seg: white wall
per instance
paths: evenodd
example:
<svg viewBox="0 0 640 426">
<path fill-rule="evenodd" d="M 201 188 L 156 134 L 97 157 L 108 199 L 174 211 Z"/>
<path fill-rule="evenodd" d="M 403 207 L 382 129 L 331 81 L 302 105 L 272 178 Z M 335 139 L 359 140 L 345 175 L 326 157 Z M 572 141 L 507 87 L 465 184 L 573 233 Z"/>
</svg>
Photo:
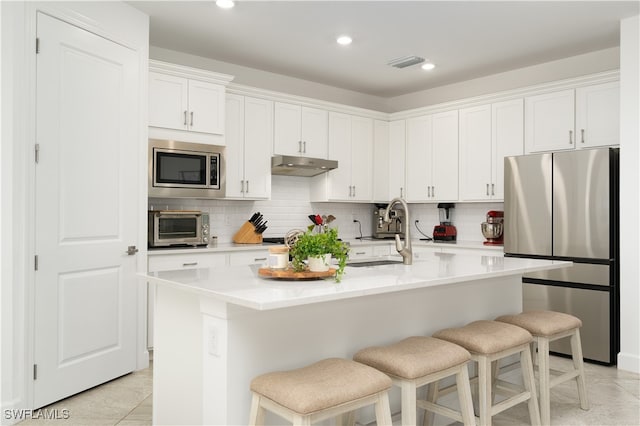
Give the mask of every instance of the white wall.
<svg viewBox="0 0 640 426">
<path fill-rule="evenodd" d="M 619 69 L 619 48 L 610 48 L 549 62 L 479 78 L 404 95 L 387 99 L 387 111 L 396 112 L 433 105 L 455 100 L 483 95 L 549 82 L 611 70 Z"/>
<path fill-rule="evenodd" d="M 638 167 L 640 163 L 640 82 L 640 15 L 621 20 L 620 90 L 621 96 L 620 138 L 621 152 L 620 177 L 620 208 L 621 238 L 620 244 L 621 260 L 621 348 L 618 358 L 618 368 L 640 373 L 640 312 L 637 308 L 640 304 L 640 270 L 638 262 L 640 258 L 640 221 L 639 217 L 640 207 L 639 191 L 640 185 L 640 175 Z"/>
</svg>

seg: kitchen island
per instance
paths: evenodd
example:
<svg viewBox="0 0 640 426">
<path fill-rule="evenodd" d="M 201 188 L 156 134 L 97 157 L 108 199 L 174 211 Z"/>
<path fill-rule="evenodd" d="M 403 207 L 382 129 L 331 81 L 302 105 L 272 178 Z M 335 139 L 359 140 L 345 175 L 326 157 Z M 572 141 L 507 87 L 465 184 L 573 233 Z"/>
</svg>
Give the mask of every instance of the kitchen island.
<svg viewBox="0 0 640 426">
<path fill-rule="evenodd" d="M 327 357 L 351 357 L 359 349 L 372 345 L 387 344 L 412 335 L 428 335 L 442 328 L 461 325 L 479 319 L 492 319 L 499 315 L 521 311 L 522 304 L 522 273 L 571 266 L 570 262 L 509 258 L 471 254 L 432 253 L 411 265 L 397 264 L 363 268 L 347 267 L 341 284 L 330 279 L 315 281 L 280 281 L 258 277 L 258 266 L 224 267 L 150 273 L 141 277 L 156 286 L 155 313 L 153 408 L 153 424 L 215 424 L 226 425 L 247 424 L 251 398 L 249 384 L 252 378 L 265 372 L 299 367 Z M 278 418 L 267 415 L 267 422 L 278 423 Z M 392 410 L 398 397 L 392 394 Z"/>
</svg>

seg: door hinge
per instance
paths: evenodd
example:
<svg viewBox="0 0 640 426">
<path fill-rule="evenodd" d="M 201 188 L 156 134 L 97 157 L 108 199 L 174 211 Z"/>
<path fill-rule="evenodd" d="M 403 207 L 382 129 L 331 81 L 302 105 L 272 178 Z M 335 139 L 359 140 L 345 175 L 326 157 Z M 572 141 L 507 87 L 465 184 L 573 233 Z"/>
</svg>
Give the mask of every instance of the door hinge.
<svg viewBox="0 0 640 426">
<path fill-rule="evenodd" d="M 36 54 L 40 53 L 40 45 L 39 38 L 36 38 L 36 42 L 35 44 L 36 50 Z"/>
<path fill-rule="evenodd" d="M 39 163 L 39 154 L 40 148 L 39 144 L 35 144 L 34 151 L 35 149 L 35 160 L 36 164 Z"/>
<path fill-rule="evenodd" d="M 37 271 L 38 271 L 38 255 L 35 255 L 34 258 L 34 270 Z"/>
<path fill-rule="evenodd" d="M 33 367 L 33 380 L 36 380 L 37 378 L 37 364 L 34 364 Z"/>
</svg>

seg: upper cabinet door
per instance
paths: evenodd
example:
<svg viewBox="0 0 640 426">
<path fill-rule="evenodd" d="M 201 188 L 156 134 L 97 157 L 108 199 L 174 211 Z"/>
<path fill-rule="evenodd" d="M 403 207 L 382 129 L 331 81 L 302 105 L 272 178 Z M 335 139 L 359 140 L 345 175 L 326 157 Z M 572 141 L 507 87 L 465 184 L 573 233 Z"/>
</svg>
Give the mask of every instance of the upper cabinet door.
<svg viewBox="0 0 640 426">
<path fill-rule="evenodd" d="M 403 119 L 389 123 L 389 135 L 388 162 L 389 174 L 388 179 L 389 191 L 386 199 L 390 200 L 396 197 L 406 198 L 406 190 L 405 175 L 406 169 L 405 165 L 406 143 L 406 123 Z"/>
<path fill-rule="evenodd" d="M 328 194 L 328 199 L 333 200 L 350 200 L 352 193 L 351 177 L 352 145 L 351 141 L 352 127 L 351 117 L 347 114 L 331 112 L 329 116 L 329 159 L 338 161 L 338 168 L 328 172 L 327 180 Z"/>
<path fill-rule="evenodd" d="M 328 141 L 328 111 L 320 109 L 305 107 L 298 105 L 275 102 L 275 125 L 274 130 L 275 134 L 274 149 L 275 154 L 284 155 L 301 156 L 327 159 Z"/>
<path fill-rule="evenodd" d="M 406 120 L 406 199 L 413 202 L 428 201 L 431 193 L 431 166 L 432 118 L 430 114 Z"/>
<path fill-rule="evenodd" d="M 491 198 L 492 172 L 492 135 L 491 104 L 459 110 L 460 174 L 460 200 L 486 200 Z"/>
<path fill-rule="evenodd" d="M 245 198 L 260 199 L 270 198 L 271 192 L 271 159 L 273 143 L 273 102 L 268 100 L 245 97 L 245 123 L 244 134 L 245 138 L 244 149 L 244 173 L 245 181 L 244 194 Z"/>
<path fill-rule="evenodd" d="M 491 190 L 492 199 L 500 200 L 504 199 L 504 158 L 511 156 L 524 155 L 524 104 L 523 99 L 517 99 L 513 100 L 492 104 L 492 186 Z"/>
<path fill-rule="evenodd" d="M 567 150 L 575 148 L 576 135 L 574 130 L 575 102 L 575 90 L 572 89 L 533 96 L 525 98 L 525 149 L 527 153 L 533 152 Z"/>
<path fill-rule="evenodd" d="M 458 201 L 458 111 L 455 110 L 433 115 L 432 152 L 431 162 L 432 172 L 432 197 L 437 201 Z"/>
<path fill-rule="evenodd" d="M 226 94 L 226 111 L 225 115 L 226 125 L 225 178 L 226 178 L 225 189 L 225 196 L 229 198 L 242 197 L 244 188 L 244 143 L 245 135 L 244 133 L 245 121 L 244 111 L 245 107 L 245 101 L 243 96 L 232 94 Z"/>
<path fill-rule="evenodd" d="M 221 135 L 224 134 L 225 88 L 221 85 L 195 80 L 189 80 L 188 85 L 189 89 L 188 96 L 189 111 L 188 124 L 191 131 Z"/>
<path fill-rule="evenodd" d="M 173 76 L 153 72 L 149 72 L 149 126 L 159 127 L 178 130 L 186 130 L 188 127 L 188 80 Z"/>
<path fill-rule="evenodd" d="M 301 127 L 302 155 L 306 157 L 317 158 L 327 158 L 328 150 L 328 111 L 319 109 L 306 107 L 301 107 Z"/>
<path fill-rule="evenodd" d="M 352 134 L 351 139 L 351 169 L 352 199 L 360 201 L 372 201 L 372 164 L 373 160 L 372 156 L 373 148 L 373 120 L 368 118 L 358 117 L 351 117 Z"/>
<path fill-rule="evenodd" d="M 615 145 L 619 145 L 619 139 L 619 82 L 612 82 L 603 84 L 584 87 L 576 89 L 576 148 Z"/>
<path fill-rule="evenodd" d="M 297 156 L 302 155 L 301 122 L 301 106 L 279 102 L 275 102 L 274 107 L 274 154 L 285 155 L 292 155 Z"/>
</svg>

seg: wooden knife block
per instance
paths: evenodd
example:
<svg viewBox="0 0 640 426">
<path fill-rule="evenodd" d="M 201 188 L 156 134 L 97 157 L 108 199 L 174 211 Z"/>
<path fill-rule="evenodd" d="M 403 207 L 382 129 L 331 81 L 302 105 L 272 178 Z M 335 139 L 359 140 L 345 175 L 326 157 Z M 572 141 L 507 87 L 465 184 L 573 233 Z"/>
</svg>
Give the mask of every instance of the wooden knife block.
<svg viewBox="0 0 640 426">
<path fill-rule="evenodd" d="M 263 240 L 262 234 L 255 232 L 255 228 L 253 224 L 249 222 L 245 222 L 236 233 L 233 237 L 233 242 L 240 244 L 262 244 Z"/>
</svg>

